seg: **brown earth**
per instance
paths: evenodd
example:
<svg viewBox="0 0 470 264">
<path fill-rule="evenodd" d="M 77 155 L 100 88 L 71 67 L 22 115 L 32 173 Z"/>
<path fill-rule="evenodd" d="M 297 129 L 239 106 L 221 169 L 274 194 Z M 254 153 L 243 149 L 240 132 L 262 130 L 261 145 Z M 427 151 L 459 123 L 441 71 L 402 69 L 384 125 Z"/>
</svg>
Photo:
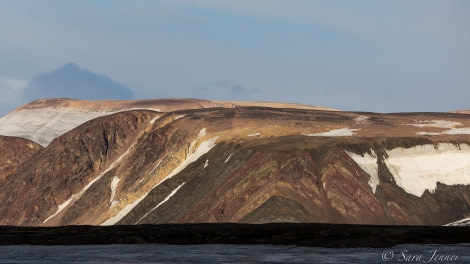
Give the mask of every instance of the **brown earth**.
<svg viewBox="0 0 470 264">
<path fill-rule="evenodd" d="M 456 129 L 470 127 L 470 115 L 454 113 L 404 113 L 386 114 L 243 106 L 231 108 L 211 108 L 182 110 L 165 113 L 144 110 L 123 112 L 98 118 L 87 122 L 56 139 L 44 149 L 32 154 L 30 162 L 23 163 L 10 173 L 0 187 L 0 225 L 67 225 L 100 224 L 128 208 L 130 204 L 136 204 L 117 224 L 243 222 L 248 223 L 301 222 L 363 224 L 423 225 L 441 225 L 468 217 L 470 210 L 470 186 L 461 185 L 451 186 L 439 184 L 435 192 L 425 192 L 422 197 L 413 196 L 397 186 L 384 162 L 388 150 L 444 142 L 456 144 L 470 144 L 470 134 L 421 135 L 417 132 L 439 133 L 450 129 L 436 126 L 419 127 L 415 125 L 437 120 L 453 121 Z M 368 183 L 370 176 L 359 167 L 346 152 L 364 154 L 373 151 L 377 154 L 380 184 L 374 194 Z M 216 140 L 216 146 L 170 178 L 166 177 L 210 139 Z M 350 133 L 350 135 L 317 136 L 330 130 Z M 117 182 L 113 190 L 112 182 Z"/>
<path fill-rule="evenodd" d="M 43 148 L 38 144 L 33 142 L 25 139 L 5 136 L 0 136 L 0 182 L 2 182 L 8 175 L 13 174 L 22 166 L 33 156 Z"/>
</svg>

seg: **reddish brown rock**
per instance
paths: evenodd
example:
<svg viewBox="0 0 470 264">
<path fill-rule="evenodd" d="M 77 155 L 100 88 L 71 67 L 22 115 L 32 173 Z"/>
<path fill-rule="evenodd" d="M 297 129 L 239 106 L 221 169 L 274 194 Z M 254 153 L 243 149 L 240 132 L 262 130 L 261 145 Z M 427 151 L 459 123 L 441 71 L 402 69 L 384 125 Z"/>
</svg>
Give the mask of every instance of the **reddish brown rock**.
<svg viewBox="0 0 470 264">
<path fill-rule="evenodd" d="M 0 136 L 0 182 L 4 180 L 9 175 L 13 174 L 21 167 L 27 165 L 26 163 L 31 162 L 30 160 L 42 147 L 36 143 L 20 138 Z"/>
<path fill-rule="evenodd" d="M 420 197 L 410 194 L 397 185 L 391 172 L 386 165 L 387 151 L 397 148 L 407 149 L 418 145 L 444 143 L 470 144 L 470 134 L 438 134 L 448 128 L 432 126 L 434 120 L 446 120 L 458 128 L 470 127 L 470 115 L 451 113 L 416 113 L 384 114 L 242 106 L 233 108 L 203 108 L 163 113 L 143 110 L 129 111 L 97 118 L 83 124 L 55 139 L 44 149 L 28 141 L 11 138 L 0 138 L 0 149 L 4 155 L 0 161 L 0 172 L 5 176 L 0 188 L 0 225 L 71 225 L 112 223 L 125 224 L 227 222 L 265 223 L 272 222 L 305 222 L 361 224 L 440 225 L 470 217 L 470 185 L 447 185 L 439 183 L 434 191 L 427 191 Z M 375 154 L 379 183 L 374 193 L 370 183 L 371 177 L 348 153 L 363 155 Z M 77 102 L 59 100 L 58 104 L 64 104 L 68 107 Z M 135 108 L 155 102 L 135 102 Z M 418 126 L 424 123 L 430 126 Z"/>
</svg>

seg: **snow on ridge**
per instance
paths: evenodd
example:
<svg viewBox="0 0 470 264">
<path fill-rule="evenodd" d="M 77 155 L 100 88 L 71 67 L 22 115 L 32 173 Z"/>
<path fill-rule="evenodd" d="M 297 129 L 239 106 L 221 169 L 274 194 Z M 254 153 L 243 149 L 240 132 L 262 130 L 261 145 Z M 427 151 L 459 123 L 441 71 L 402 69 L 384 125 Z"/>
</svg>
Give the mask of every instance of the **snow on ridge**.
<svg viewBox="0 0 470 264">
<path fill-rule="evenodd" d="M 29 109 L 21 109 L 10 113 L 0 118 L 0 135 L 24 138 L 36 142 L 45 148 L 56 138 L 84 123 L 95 118 L 120 112 L 131 110 L 152 110 L 160 112 L 159 108 L 137 108 L 104 110 L 94 110 L 58 106 Z M 149 122 L 153 123 L 159 117 Z"/>
<path fill-rule="evenodd" d="M 351 152 L 347 152 L 348 155 L 370 176 L 369 185 L 370 185 L 373 192 L 375 193 L 376 189 L 380 182 L 379 180 L 378 173 L 378 169 L 377 158 L 374 151 L 372 149 L 372 155 L 366 153 L 364 156 L 359 155 Z"/>
<path fill-rule="evenodd" d="M 143 110 L 149 110 L 159 112 L 160 112 L 162 111 L 158 108 L 150 108 L 152 107 L 147 108 L 143 107 L 144 108 L 138 107 L 134 107 L 136 108 L 127 108 L 120 110 L 120 112 L 125 111 Z"/>
<path fill-rule="evenodd" d="M 157 116 L 151 120 L 150 123 L 153 124 L 154 124 L 156 120 L 160 118 L 160 116 Z"/>
<path fill-rule="evenodd" d="M 453 128 L 440 132 L 416 132 L 416 134 L 421 135 L 432 135 L 430 136 L 446 134 L 449 135 L 470 134 L 470 127 L 465 127 L 461 128 Z"/>
<path fill-rule="evenodd" d="M 85 122 L 98 117 L 115 113 L 114 111 L 97 111 L 63 107 L 43 107 L 45 108 L 27 109 L 23 109 L 12 112 L 0 119 L 0 135 L 20 137 L 33 141 L 45 147 L 53 140 L 58 137 Z"/>
<path fill-rule="evenodd" d="M 162 201 L 149 211 L 134 224 L 137 224 L 149 214 L 160 206 L 166 202 L 186 183 L 184 181 L 183 183 L 176 188 Z"/>
<path fill-rule="evenodd" d="M 355 130 L 356 131 L 360 129 L 352 129 L 347 127 L 347 128 L 334 129 L 326 132 L 324 132 L 309 134 L 305 133 L 301 135 L 306 136 L 323 136 L 327 137 L 346 136 L 351 136 L 355 134 Z"/>
<path fill-rule="evenodd" d="M 177 120 L 182 118 L 186 116 L 187 115 L 180 115 L 178 116 L 173 120 Z"/>
<path fill-rule="evenodd" d="M 258 136 L 258 138 L 261 134 L 262 133 L 258 132 L 253 134 L 249 134 L 246 136 L 251 137 Z"/>
<path fill-rule="evenodd" d="M 450 121 L 446 120 L 420 120 L 418 124 L 407 124 L 411 126 L 422 127 L 427 127 L 446 128 L 452 128 L 456 126 L 458 126 L 462 124 L 461 122 Z"/>
<path fill-rule="evenodd" d="M 219 137 L 217 136 L 202 142 L 194 152 L 188 155 L 187 155 L 186 159 L 171 172 L 164 178 L 158 183 L 137 199 L 133 202 L 129 204 L 116 215 L 108 219 L 101 224 L 102 226 L 115 224 L 128 214 L 134 207 L 147 197 L 147 196 L 152 190 L 165 181 L 171 178 L 179 173 L 187 167 L 188 165 L 197 160 L 203 155 L 210 151 L 216 144 L 215 142 Z M 205 135 L 205 128 L 200 131 L 200 134 L 203 130 Z M 194 141 L 191 145 L 195 145 Z"/>
<path fill-rule="evenodd" d="M 419 197 L 427 190 L 433 192 L 437 186 L 437 182 L 448 185 L 456 185 L 461 184 L 466 185 L 470 185 L 470 147 L 466 144 L 460 144 L 460 146 L 442 143 L 437 145 L 437 149 L 433 144 L 422 145 L 407 149 L 398 148 L 387 151 L 389 157 L 385 161 L 397 184 L 399 186 L 409 193 Z"/>
</svg>

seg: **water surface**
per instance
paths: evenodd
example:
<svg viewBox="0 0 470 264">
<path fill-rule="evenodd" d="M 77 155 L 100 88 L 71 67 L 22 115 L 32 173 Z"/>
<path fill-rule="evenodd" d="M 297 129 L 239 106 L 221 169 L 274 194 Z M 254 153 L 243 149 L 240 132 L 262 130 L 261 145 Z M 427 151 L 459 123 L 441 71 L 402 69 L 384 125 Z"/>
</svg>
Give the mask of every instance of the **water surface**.
<svg viewBox="0 0 470 264">
<path fill-rule="evenodd" d="M 99 264 L 108 263 L 210 263 L 334 263 L 338 264 L 347 263 L 464 263 L 470 263 L 470 244 L 444 245 L 432 245 L 404 244 L 389 248 L 331 248 L 261 245 L 224 245 L 218 244 L 196 245 L 139 244 L 113 244 L 109 245 L 87 245 L 53 246 L 22 245 L 0 246 L 0 263 L 95 263 Z M 430 260 L 433 254 L 435 259 Z M 450 256 L 454 256 L 452 262 Z"/>
</svg>

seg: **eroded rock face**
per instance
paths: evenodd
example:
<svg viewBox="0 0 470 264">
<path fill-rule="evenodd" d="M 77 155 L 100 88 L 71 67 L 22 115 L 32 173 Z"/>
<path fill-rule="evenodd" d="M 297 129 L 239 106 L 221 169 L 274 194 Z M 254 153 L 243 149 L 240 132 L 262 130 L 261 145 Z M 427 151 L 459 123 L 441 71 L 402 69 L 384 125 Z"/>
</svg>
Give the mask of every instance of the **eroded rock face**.
<svg viewBox="0 0 470 264">
<path fill-rule="evenodd" d="M 9 175 L 13 174 L 21 167 L 33 157 L 42 147 L 36 143 L 20 138 L 0 136 L 0 183 Z"/>
<path fill-rule="evenodd" d="M 0 196 L 2 203 L 0 214 L 4 217 L 0 218 L 0 224 L 27 225 L 39 225 L 50 215 L 58 210 L 58 206 L 70 199 L 72 195 L 77 195 L 88 184 L 98 177 L 100 172 L 108 166 L 136 139 L 143 123 L 147 123 L 151 113 L 141 112 L 128 112 L 113 115 L 109 118 L 99 118 L 88 122 L 53 141 L 47 148 L 42 151 L 30 162 L 18 169 L 16 173 L 9 176 L 12 180 L 6 182 L 0 186 L 1 190 Z"/>
<path fill-rule="evenodd" d="M 0 171 L 5 176 L 0 188 L 0 225 L 75 225 L 226 222 L 261 223 L 278 222 L 296 222 L 415 225 L 442 225 L 470 217 L 470 173 L 467 168 L 470 163 L 470 137 L 464 128 L 470 127 L 470 115 L 439 113 L 389 114 L 359 113 L 252 107 L 183 110 L 165 113 L 142 110 L 126 111 L 93 119 L 58 137 L 45 148 L 25 140 L 0 137 L 0 148 L 3 157 L 0 161 Z M 454 155 L 459 162 L 445 162 L 438 166 L 440 173 L 426 176 L 427 171 L 422 167 L 431 162 L 440 162 L 434 156 L 443 154 L 450 161 Z M 412 179 L 426 179 L 426 188 L 417 188 Z"/>
</svg>

